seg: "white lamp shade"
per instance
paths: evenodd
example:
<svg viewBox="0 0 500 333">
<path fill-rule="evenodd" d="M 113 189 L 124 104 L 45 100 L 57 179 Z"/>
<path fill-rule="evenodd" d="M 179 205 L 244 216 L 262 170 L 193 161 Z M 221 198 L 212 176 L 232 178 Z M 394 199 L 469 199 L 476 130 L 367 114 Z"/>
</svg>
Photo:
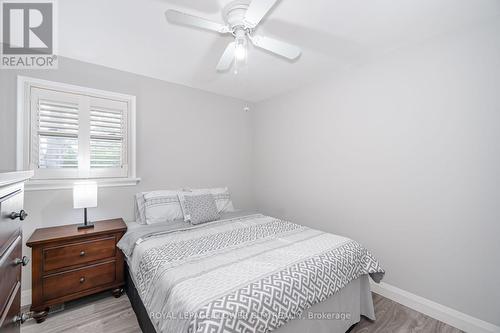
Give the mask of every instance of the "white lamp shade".
<svg viewBox="0 0 500 333">
<path fill-rule="evenodd" d="M 97 207 L 97 182 L 82 182 L 80 183 L 75 183 L 73 189 L 73 205 L 75 209 L 80 208 L 86 208 Z"/>
</svg>

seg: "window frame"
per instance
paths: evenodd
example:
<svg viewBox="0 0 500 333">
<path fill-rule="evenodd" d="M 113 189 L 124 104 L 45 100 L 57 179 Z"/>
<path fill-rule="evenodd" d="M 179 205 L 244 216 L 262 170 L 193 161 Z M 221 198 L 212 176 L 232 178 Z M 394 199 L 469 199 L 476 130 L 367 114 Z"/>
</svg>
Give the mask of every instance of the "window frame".
<svg viewBox="0 0 500 333">
<path fill-rule="evenodd" d="M 37 178 L 29 180 L 24 187 L 28 190 L 39 190 L 72 188 L 74 183 L 81 180 L 95 180 L 100 187 L 117 186 L 129 186 L 136 185 L 140 180 L 136 174 L 136 96 L 107 91 L 52 81 L 23 76 L 17 76 L 17 109 L 16 166 L 17 170 L 25 170 L 34 169 L 35 176 L 37 172 L 30 163 L 32 151 L 32 131 L 31 88 L 38 88 L 59 91 L 65 93 L 82 95 L 99 98 L 110 99 L 127 103 L 127 134 L 125 139 L 127 143 L 127 175 L 122 177 L 106 177 L 106 172 L 103 173 L 104 177 L 100 177 L 66 178 L 62 175 L 56 179 L 49 179 Z"/>
</svg>

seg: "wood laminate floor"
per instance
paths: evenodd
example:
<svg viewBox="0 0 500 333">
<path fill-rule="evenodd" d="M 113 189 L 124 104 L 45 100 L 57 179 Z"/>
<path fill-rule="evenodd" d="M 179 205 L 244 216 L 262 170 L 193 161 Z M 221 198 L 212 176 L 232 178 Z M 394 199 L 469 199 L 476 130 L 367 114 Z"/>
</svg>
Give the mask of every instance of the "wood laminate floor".
<svg viewBox="0 0 500 333">
<path fill-rule="evenodd" d="M 462 331 L 448 325 L 402 305 L 379 295 L 373 293 L 373 298 L 376 317 L 376 321 L 373 322 L 363 317 L 359 323 L 351 329 L 350 333 L 404 333 L 408 332 L 415 333 L 462 333 Z"/>
<path fill-rule="evenodd" d="M 29 320 L 22 326 L 21 333 L 60 333 L 64 332 L 87 333 L 137 333 L 141 332 L 136 318 L 126 294 L 117 299 L 113 297 L 108 293 L 103 293 L 80 300 L 67 303 L 64 310 L 51 314 L 44 323 L 36 324 L 34 320 Z M 377 321 L 372 322 L 363 317 L 361 321 L 351 329 L 349 333 L 460 333 L 461 331 L 376 294 L 373 294 L 374 303 Z"/>
</svg>

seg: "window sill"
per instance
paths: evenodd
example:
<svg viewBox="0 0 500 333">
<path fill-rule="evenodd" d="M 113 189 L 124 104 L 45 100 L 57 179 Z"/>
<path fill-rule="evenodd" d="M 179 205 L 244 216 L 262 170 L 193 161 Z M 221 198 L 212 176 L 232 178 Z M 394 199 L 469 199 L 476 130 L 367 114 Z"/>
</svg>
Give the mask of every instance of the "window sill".
<svg viewBox="0 0 500 333">
<path fill-rule="evenodd" d="M 68 189 L 72 189 L 75 182 L 81 181 L 77 179 L 51 180 L 45 180 L 33 179 L 25 183 L 25 191 L 51 190 Z M 110 178 L 106 179 L 92 179 L 96 181 L 99 187 L 113 187 L 134 186 L 138 184 L 141 180 L 140 178 Z"/>
</svg>

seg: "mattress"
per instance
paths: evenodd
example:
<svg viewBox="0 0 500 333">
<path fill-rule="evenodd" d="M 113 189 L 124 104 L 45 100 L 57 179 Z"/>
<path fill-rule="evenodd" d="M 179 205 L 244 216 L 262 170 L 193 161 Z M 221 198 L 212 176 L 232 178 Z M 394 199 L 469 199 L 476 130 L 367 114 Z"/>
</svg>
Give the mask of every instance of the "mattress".
<svg viewBox="0 0 500 333">
<path fill-rule="evenodd" d="M 371 253 L 353 240 L 259 214 L 237 213 L 214 222 L 196 226 L 181 221 L 149 226 L 128 223 L 129 229 L 118 245 L 125 253 L 131 274 L 141 299 L 157 332 L 262 332 L 266 331 L 287 332 L 344 332 L 363 315 L 374 319 L 368 279 L 369 274 L 377 283 L 385 273 Z"/>
</svg>

